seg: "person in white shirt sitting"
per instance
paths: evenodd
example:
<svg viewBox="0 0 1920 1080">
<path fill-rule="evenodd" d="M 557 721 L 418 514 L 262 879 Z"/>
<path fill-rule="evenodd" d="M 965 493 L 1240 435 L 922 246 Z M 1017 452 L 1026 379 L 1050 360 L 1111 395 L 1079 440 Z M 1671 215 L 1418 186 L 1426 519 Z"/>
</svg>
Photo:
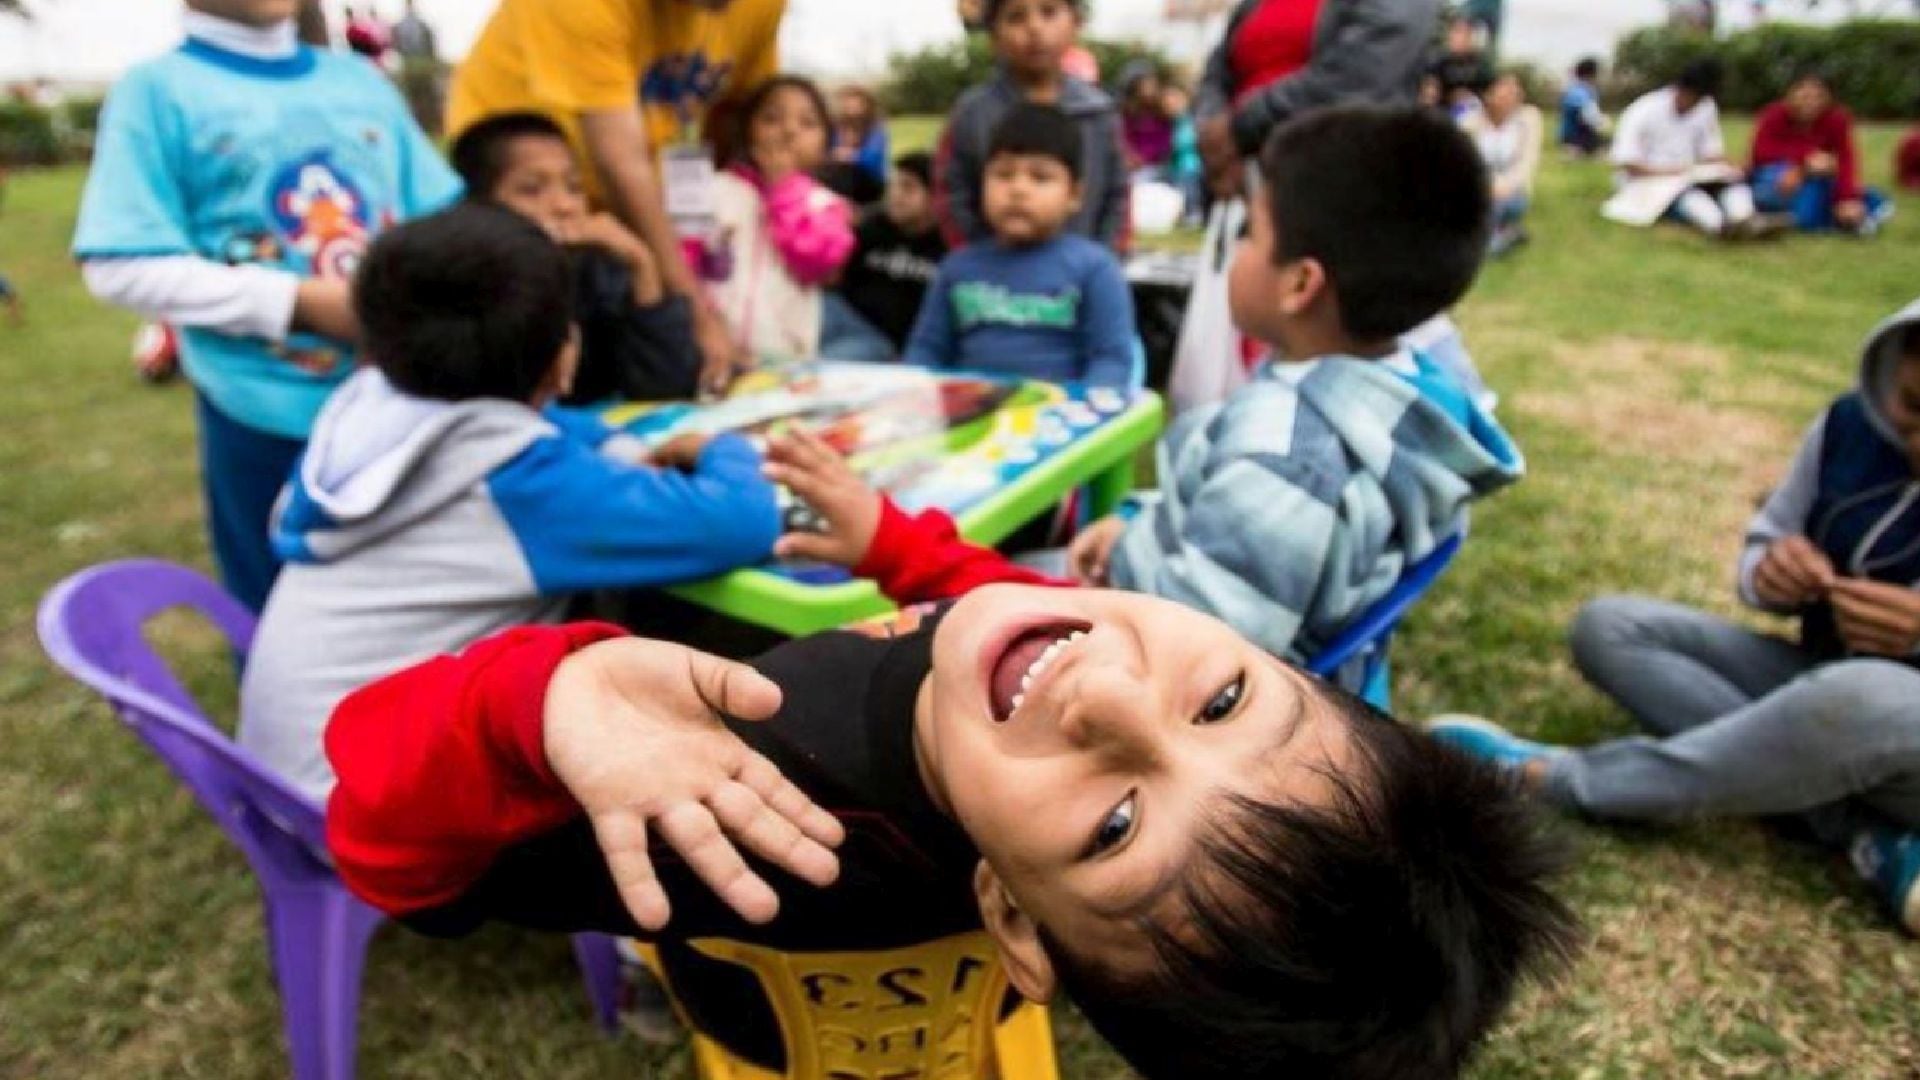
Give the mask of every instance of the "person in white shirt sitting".
<svg viewBox="0 0 1920 1080">
<path fill-rule="evenodd" d="M 1602 211 L 1611 220 L 1644 227 L 1665 218 L 1676 218 L 1714 237 L 1749 238 L 1777 230 L 1775 221 L 1756 213 L 1753 196 L 1740 171 L 1727 161 L 1715 98 L 1722 77 L 1719 62 L 1705 58 L 1688 65 L 1671 85 L 1648 93 L 1629 106 L 1620 119 L 1612 151 L 1619 191 Z"/>
</svg>

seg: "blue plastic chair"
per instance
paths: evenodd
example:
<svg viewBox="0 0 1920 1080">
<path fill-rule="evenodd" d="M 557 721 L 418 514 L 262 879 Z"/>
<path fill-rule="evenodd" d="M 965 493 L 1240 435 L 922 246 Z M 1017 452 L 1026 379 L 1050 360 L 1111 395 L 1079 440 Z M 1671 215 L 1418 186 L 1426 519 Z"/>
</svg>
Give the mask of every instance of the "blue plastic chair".
<svg viewBox="0 0 1920 1080">
<path fill-rule="evenodd" d="M 1427 556 L 1407 569 L 1386 596 L 1363 611 L 1311 659 L 1306 668 L 1320 677 L 1332 679 L 1353 660 L 1364 659 L 1362 698 L 1385 712 L 1390 706 L 1389 648 L 1393 632 L 1415 604 L 1444 573 L 1462 546 L 1463 534 L 1456 533 L 1446 538 Z"/>
<path fill-rule="evenodd" d="M 325 858 L 324 810 L 240 748 L 202 711 L 142 634 L 146 624 L 163 611 L 183 607 L 204 616 L 243 657 L 252 642 L 257 619 L 222 589 L 192 570 L 152 559 L 98 565 L 64 580 L 45 597 L 38 611 L 38 636 L 51 659 L 74 678 L 106 698 L 121 721 L 156 752 L 245 856 L 261 885 L 268 940 L 295 1080 L 349 1080 L 354 1075 L 358 1006 L 365 949 L 385 916 L 350 893 Z M 614 1028 L 620 977 L 612 939 L 583 933 L 574 939 L 597 1019 L 607 1031 Z"/>
</svg>

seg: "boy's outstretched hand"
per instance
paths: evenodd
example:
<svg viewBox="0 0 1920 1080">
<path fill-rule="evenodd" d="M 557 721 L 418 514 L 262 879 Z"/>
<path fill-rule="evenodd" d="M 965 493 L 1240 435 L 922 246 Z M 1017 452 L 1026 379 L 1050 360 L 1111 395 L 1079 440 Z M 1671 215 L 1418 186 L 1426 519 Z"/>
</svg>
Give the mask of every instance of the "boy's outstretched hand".
<svg viewBox="0 0 1920 1080">
<path fill-rule="evenodd" d="M 1073 578 L 1082 584 L 1102 586 L 1107 584 L 1110 568 L 1112 551 L 1126 528 L 1126 520 L 1116 515 L 1110 515 L 1092 524 L 1075 536 L 1068 549 L 1068 567 Z"/>
<path fill-rule="evenodd" d="M 881 499 L 830 445 L 811 433 L 795 431 L 769 444 L 764 474 L 810 505 L 826 523 L 825 532 L 790 532 L 775 543 L 775 554 L 781 558 L 804 559 L 852 568 L 864 561 L 880 522 Z"/>
<path fill-rule="evenodd" d="M 1755 568 L 1753 579 L 1754 591 L 1761 600 L 1776 607 L 1799 608 L 1821 599 L 1837 577 L 1828 558 L 1804 536 L 1793 535 L 1782 538 L 1771 545 Z"/>
<path fill-rule="evenodd" d="M 1855 653 L 1904 659 L 1920 651 L 1920 593 L 1908 587 L 1841 576 L 1831 583 L 1826 595 L 1833 606 L 1837 628 L 1843 641 Z"/>
<path fill-rule="evenodd" d="M 720 723 L 720 714 L 754 722 L 770 718 L 782 700 L 778 687 L 750 668 L 667 643 L 627 637 L 588 646 L 563 661 L 547 689 L 544 705 L 544 749 L 552 771 L 584 809 L 624 903 L 640 926 L 654 932 L 668 924 L 671 908 L 649 856 L 649 831 L 666 841 L 720 898 L 750 923 L 765 923 L 776 916 L 780 902 L 770 886 L 747 865 L 735 844 L 817 886 L 830 885 L 839 873 L 833 848 L 845 838 L 842 826 Z"/>
</svg>

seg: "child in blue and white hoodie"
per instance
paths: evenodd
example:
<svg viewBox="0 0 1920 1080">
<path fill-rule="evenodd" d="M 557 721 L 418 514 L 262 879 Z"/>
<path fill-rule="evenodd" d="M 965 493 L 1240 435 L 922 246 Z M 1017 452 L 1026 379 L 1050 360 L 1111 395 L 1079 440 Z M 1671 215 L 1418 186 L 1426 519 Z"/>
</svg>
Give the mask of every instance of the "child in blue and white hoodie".
<svg viewBox="0 0 1920 1080">
<path fill-rule="evenodd" d="M 1158 448 L 1160 492 L 1139 498 L 1136 516 L 1107 518 L 1081 533 L 1067 555 L 1076 579 L 1170 598 L 1211 613 L 1278 656 L 1307 661 L 1362 610 L 1385 595 L 1405 570 L 1463 527 L 1468 503 L 1518 479 L 1523 466 L 1517 449 L 1462 385 L 1437 365 L 1398 343 L 1399 336 L 1458 301 L 1476 275 L 1486 245 L 1489 195 L 1475 146 L 1440 113 L 1343 107 L 1309 113 L 1277 131 L 1261 156 L 1262 196 L 1253 201 L 1250 232 L 1229 275 L 1230 306 L 1238 329 L 1272 347 L 1277 356 L 1225 402 L 1185 413 Z M 1358 670 L 1340 674 L 1357 691 Z"/>
<path fill-rule="evenodd" d="M 354 324 L 348 286 L 367 245 L 387 225 L 444 207 L 459 197 L 462 187 L 385 75 L 360 57 L 310 49 L 295 38 L 295 0 L 187 0 L 183 44 L 131 70 L 117 83 L 105 104 L 72 248 L 94 296 L 178 329 L 183 368 L 196 393 L 203 492 L 214 557 L 226 588 L 251 609 L 260 610 L 279 566 L 266 538 L 270 511 L 325 399 L 353 369 Z"/>
<path fill-rule="evenodd" d="M 1797 640 L 1675 603 L 1637 596 L 1602 596 L 1583 607 L 1570 634 L 1574 658 L 1588 681 L 1631 713 L 1644 734 L 1572 749 L 1530 742 L 1477 717 L 1443 717 L 1430 726 L 1437 738 L 1514 770 L 1528 788 L 1555 806 L 1604 820 L 1652 824 L 1743 816 L 1797 822 L 1813 840 L 1844 850 L 1901 927 L 1920 937 L 1920 299 L 1876 327 L 1862 352 L 1858 387 L 1835 400 L 1812 424 L 1784 478 L 1748 525 L 1736 577 L 1739 599 L 1754 610 L 1798 620 Z"/>
<path fill-rule="evenodd" d="M 537 226 L 502 208 L 467 204 L 393 230 L 374 245 L 356 282 L 356 304 L 369 362 L 328 401 L 274 517 L 272 542 L 287 564 L 266 605 L 243 677 L 239 742 L 309 795 L 324 797 L 334 781 L 321 744 L 328 716 L 342 697 L 375 679 L 514 625 L 559 619 L 570 594 L 600 588 L 655 586 L 701 578 L 765 559 L 780 531 L 780 515 L 756 451 L 737 435 L 664 447 L 643 465 L 638 442 L 576 415 L 541 411 L 568 388 L 578 361 L 578 334 L 569 315 L 574 280 L 565 254 Z"/>
</svg>

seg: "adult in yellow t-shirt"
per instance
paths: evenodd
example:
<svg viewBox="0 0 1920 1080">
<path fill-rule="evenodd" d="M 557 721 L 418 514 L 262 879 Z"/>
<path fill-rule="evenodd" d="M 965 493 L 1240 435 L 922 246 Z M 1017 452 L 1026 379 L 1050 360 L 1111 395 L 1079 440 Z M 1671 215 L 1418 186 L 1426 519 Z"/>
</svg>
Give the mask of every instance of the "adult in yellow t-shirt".
<svg viewBox="0 0 1920 1080">
<path fill-rule="evenodd" d="M 486 116 L 518 111 L 540 111 L 552 117 L 570 134 L 591 196 L 639 233 L 660 262 L 669 288 L 698 299 L 697 282 L 685 261 L 668 215 L 655 157 L 659 150 L 693 135 L 714 106 L 741 97 L 778 70 L 777 33 L 787 0 L 502 0 L 486 28 L 453 78 L 446 127 L 452 137 Z M 705 360 L 703 386 L 723 385 L 737 357 L 729 333 L 707 304 L 695 302 L 695 330 Z"/>
</svg>

